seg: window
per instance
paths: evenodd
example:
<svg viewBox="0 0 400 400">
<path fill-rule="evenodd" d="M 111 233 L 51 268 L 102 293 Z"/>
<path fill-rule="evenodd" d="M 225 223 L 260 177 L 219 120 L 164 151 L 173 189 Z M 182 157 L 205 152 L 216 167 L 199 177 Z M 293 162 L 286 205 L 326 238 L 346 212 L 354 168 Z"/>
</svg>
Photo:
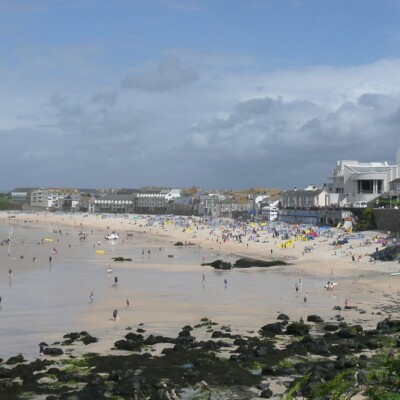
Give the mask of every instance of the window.
<svg viewBox="0 0 400 400">
<path fill-rule="evenodd" d="M 373 180 L 360 180 L 358 181 L 357 182 L 357 193 L 360 194 L 372 194 L 373 192 Z"/>
</svg>

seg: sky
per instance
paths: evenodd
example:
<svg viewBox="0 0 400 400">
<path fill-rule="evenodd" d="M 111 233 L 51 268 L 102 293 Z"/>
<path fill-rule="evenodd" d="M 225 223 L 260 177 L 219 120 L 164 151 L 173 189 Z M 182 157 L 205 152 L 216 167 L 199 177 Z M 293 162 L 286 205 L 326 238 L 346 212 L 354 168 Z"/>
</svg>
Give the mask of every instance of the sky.
<svg viewBox="0 0 400 400">
<path fill-rule="evenodd" d="M 138 188 L 145 186 L 184 187 L 196 186 L 205 189 L 240 189 L 259 187 L 286 189 L 329 183 L 328 177 L 337 160 L 386 161 L 393 165 L 400 139 L 400 2 L 395 0 L 26 0 L 0 0 L 0 188 L 10 190 L 16 187 Z"/>
</svg>

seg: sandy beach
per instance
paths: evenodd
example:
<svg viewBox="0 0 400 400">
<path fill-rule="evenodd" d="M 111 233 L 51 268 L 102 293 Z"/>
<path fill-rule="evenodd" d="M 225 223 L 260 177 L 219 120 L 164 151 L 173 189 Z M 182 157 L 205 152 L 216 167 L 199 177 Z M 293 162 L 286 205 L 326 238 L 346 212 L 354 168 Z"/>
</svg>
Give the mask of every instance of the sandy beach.
<svg viewBox="0 0 400 400">
<path fill-rule="evenodd" d="M 382 245 L 374 240 L 383 233 L 367 231 L 362 238 L 353 233 L 347 244 L 336 246 L 331 245 L 343 232 L 335 228 L 322 232 L 312 240 L 304 241 L 299 237 L 291 243 L 281 238 L 274 238 L 269 225 L 223 225 L 218 221 L 199 221 L 185 218 L 158 219 L 150 216 L 105 216 L 84 214 L 18 213 L 2 212 L 0 216 L 0 241 L 11 237 L 11 245 L 0 246 L 1 277 L 0 282 L 1 309 L 0 314 L 0 359 L 21 353 L 29 360 L 38 356 L 38 343 L 60 341 L 66 332 L 85 330 L 99 338 L 99 342 L 74 351 L 110 352 L 114 342 L 125 334 L 128 327 L 134 329 L 141 327 L 149 334 L 176 335 L 182 326 L 195 324 L 206 317 L 239 333 L 258 330 L 261 326 L 274 321 L 280 312 L 285 312 L 293 321 L 314 313 L 329 321 L 340 312 L 347 321 L 372 327 L 387 316 L 400 317 L 395 304 L 399 297 L 400 277 L 389 274 L 400 270 L 400 264 L 392 262 L 371 262 L 367 255 Z M 233 262 L 241 256 L 267 260 L 278 258 L 291 264 L 281 267 L 237 269 L 222 272 L 200 264 L 220 259 Z M 343 306 L 346 300 L 357 309 L 338 311 L 332 307 Z M 118 232 L 119 240 L 105 241 L 105 234 Z M 338 284 L 331 292 L 323 288 L 327 281 L 334 281 Z M 111 257 L 131 257 L 132 261 L 114 262 Z M 111 313 L 118 309 L 118 320 L 114 320 Z M 178 240 L 187 245 L 173 246 Z M 93 290 L 93 303 L 89 298 Z M 119 286 L 114 286 L 116 276 Z"/>
</svg>

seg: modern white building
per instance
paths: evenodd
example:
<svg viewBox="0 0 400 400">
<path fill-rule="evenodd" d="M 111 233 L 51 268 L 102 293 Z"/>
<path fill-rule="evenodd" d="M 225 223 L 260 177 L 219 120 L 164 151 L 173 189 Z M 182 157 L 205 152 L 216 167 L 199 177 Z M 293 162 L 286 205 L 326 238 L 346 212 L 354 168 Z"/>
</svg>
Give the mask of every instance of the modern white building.
<svg viewBox="0 0 400 400">
<path fill-rule="evenodd" d="M 337 197 L 336 201 L 332 201 L 332 204 L 336 204 L 342 206 L 352 203 L 363 201 L 367 202 L 371 202 L 382 194 L 390 191 L 390 182 L 399 177 L 400 165 L 400 147 L 397 152 L 397 164 L 391 165 L 387 162 L 367 162 L 365 163 L 353 160 L 347 160 L 337 161 L 335 168 L 332 171 L 330 177 L 331 181 L 327 186 L 327 190 L 333 200 L 335 194 Z"/>
</svg>

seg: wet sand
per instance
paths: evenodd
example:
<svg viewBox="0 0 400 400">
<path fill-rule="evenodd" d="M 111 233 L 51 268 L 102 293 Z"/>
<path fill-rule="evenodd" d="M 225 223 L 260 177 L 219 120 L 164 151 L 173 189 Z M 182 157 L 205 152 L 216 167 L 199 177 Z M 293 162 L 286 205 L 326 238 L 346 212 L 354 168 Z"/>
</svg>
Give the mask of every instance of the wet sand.
<svg viewBox="0 0 400 400">
<path fill-rule="evenodd" d="M 366 315 L 354 310 L 341 311 L 347 322 L 361 323 L 366 327 L 372 327 L 391 312 L 398 317 L 398 312 L 392 307 L 399 297 L 399 277 L 392 277 L 388 273 L 400 270 L 398 263 L 370 263 L 364 255 L 375 250 L 376 244 L 362 246 L 356 241 L 352 242 L 352 254 L 363 255 L 361 262 L 353 262 L 350 255 L 335 257 L 331 239 L 319 238 L 309 242 L 296 242 L 295 248 L 279 249 L 280 238 L 276 243 L 269 233 L 262 233 L 259 241 L 228 242 L 221 244 L 221 235 L 217 229 L 186 230 L 172 225 L 145 227 L 147 218 L 103 218 L 96 216 L 44 214 L 18 214 L 0 213 L 0 240 L 7 238 L 12 229 L 11 250 L 8 256 L 8 246 L 0 246 L 0 295 L 2 299 L 0 314 L 0 359 L 21 353 L 29 360 L 38 356 L 38 343 L 60 341 L 65 333 L 85 330 L 99 338 L 99 343 L 77 349 L 77 351 L 110 352 L 113 343 L 124 336 L 128 327 L 136 330 L 139 326 L 151 334 L 176 336 L 182 326 L 198 324 L 201 318 L 206 317 L 222 325 L 230 325 L 233 332 L 257 331 L 264 324 L 276 321 L 277 314 L 284 311 L 293 321 L 311 314 L 317 314 L 330 321 L 338 312 L 332 308 L 337 305 L 343 306 L 345 299 L 349 298 L 349 305 L 367 310 Z M 271 258 L 271 248 L 274 257 L 278 256 L 293 264 L 285 267 L 238 269 L 227 271 L 219 271 L 199 264 L 221 258 L 231 262 L 241 255 L 265 259 Z M 339 283 L 332 292 L 323 289 L 325 282 L 335 277 Z M 104 235 L 110 231 L 118 231 L 121 238 L 112 242 L 104 240 Z M 133 258 L 131 262 L 116 263 L 110 259 L 115 256 Z M 180 248 L 172 245 L 178 240 L 194 243 Z M 79 234 L 82 230 L 88 235 L 84 242 L 79 242 Z M 115 322 L 111 316 L 114 309 L 118 309 L 119 319 Z M 303 255 L 304 246 L 313 245 L 313 251 Z M 293 288 L 300 278 L 303 283 L 298 293 Z M 381 315 L 375 314 L 384 306 L 390 307 Z M 118 277 L 118 287 L 113 287 L 115 275 Z M 302 299 L 306 292 L 309 296 L 306 304 Z M 93 305 L 88 296 L 94 291 Z M 13 271 L 12 278 L 7 277 L 9 268 Z M 105 254 L 96 254 L 94 250 L 103 250 Z M 113 273 L 106 273 L 110 264 Z M 130 306 L 126 307 L 126 299 L 130 300 Z M 202 273 L 207 278 L 202 283 Z"/>
</svg>

